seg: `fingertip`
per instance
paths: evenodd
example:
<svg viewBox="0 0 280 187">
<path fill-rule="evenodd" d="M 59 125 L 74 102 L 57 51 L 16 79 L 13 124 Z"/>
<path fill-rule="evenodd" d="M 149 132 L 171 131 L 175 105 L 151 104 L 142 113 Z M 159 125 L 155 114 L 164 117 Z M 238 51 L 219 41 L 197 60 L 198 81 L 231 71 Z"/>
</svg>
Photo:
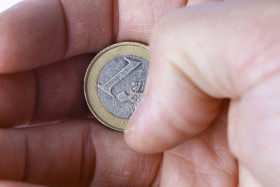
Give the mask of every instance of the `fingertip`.
<svg viewBox="0 0 280 187">
<path fill-rule="evenodd" d="M 157 122 L 156 116 L 154 116 L 153 110 L 158 110 L 153 106 L 152 102 L 154 102 L 155 101 L 150 101 L 145 97 L 145 99 L 141 101 L 135 112 L 129 122 L 127 127 L 125 131 L 125 140 L 128 145 L 135 150 L 139 152 L 150 153 L 155 153 L 160 152 L 164 149 L 159 144 L 159 140 L 158 140 L 156 135 L 155 134 L 157 130 L 154 124 L 155 123 Z"/>
<path fill-rule="evenodd" d="M 170 109 L 174 106 L 168 106 L 169 102 L 163 103 L 159 100 L 160 96 L 157 97 L 152 94 L 147 94 L 140 106 L 136 111 L 130 120 L 128 125 L 125 131 L 125 138 L 126 142 L 130 147 L 139 152 L 148 153 L 157 153 L 162 152 L 178 145 L 184 141 L 187 138 L 195 134 L 205 127 L 199 124 L 191 123 L 190 120 L 186 120 L 184 116 L 180 115 L 176 109 Z M 152 93 L 157 93 L 154 89 Z"/>
<path fill-rule="evenodd" d="M 125 136 L 124 137 L 126 142 L 130 147 L 139 152 L 148 152 L 150 151 L 146 149 L 148 148 L 149 150 L 149 145 L 143 146 L 143 139 L 145 142 L 145 132 L 143 134 L 142 130 L 147 131 L 145 130 L 146 126 L 145 124 L 141 124 L 143 120 L 144 117 L 145 119 L 145 113 L 143 112 L 142 111 L 144 103 L 143 98 L 142 100 L 138 105 L 129 122 L 124 132 Z M 139 129 L 139 126 L 141 126 L 141 129 Z"/>
</svg>

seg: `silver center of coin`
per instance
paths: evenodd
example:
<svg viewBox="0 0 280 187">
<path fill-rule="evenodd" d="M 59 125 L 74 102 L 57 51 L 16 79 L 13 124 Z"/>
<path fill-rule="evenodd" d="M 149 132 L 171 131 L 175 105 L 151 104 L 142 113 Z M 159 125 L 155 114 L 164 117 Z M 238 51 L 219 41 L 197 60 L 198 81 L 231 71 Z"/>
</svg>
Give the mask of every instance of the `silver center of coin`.
<svg viewBox="0 0 280 187">
<path fill-rule="evenodd" d="M 146 60 L 137 56 L 128 55 L 118 57 L 112 60 L 105 65 L 100 74 L 98 80 L 98 95 L 102 103 L 107 110 L 112 114 L 118 117 L 125 119 L 129 119 L 133 113 L 137 105 L 141 99 L 144 91 L 145 85 L 148 69 L 149 64 Z"/>
</svg>

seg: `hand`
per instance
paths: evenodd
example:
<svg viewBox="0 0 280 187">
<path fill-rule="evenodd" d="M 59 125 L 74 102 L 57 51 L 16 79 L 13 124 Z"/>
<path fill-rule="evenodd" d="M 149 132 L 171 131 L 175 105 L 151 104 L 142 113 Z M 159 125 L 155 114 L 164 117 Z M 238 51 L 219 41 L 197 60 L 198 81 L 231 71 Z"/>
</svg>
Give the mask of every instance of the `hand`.
<svg viewBox="0 0 280 187">
<path fill-rule="evenodd" d="M 88 114 L 82 93 L 82 82 L 85 70 L 92 57 L 89 53 L 95 52 L 116 41 L 134 40 L 147 43 L 152 29 L 156 21 L 164 14 L 174 9 L 185 6 L 186 1 L 165 1 L 121 1 L 113 6 L 109 1 L 62 1 L 60 5 L 57 1 L 52 0 L 46 1 L 32 0 L 23 2 L 0 15 L 0 69 L 1 73 L 0 82 L 0 125 L 8 129 L 0 129 L 0 178 L 9 182 L 1 182 L 2 185 L 22 186 L 24 183 L 17 183 L 13 181 L 55 186 L 85 186 L 91 184 L 95 186 L 111 185 L 116 186 L 145 186 L 171 183 L 175 185 L 192 185 L 237 186 L 239 175 L 241 184 L 253 184 L 252 179 L 243 167 L 239 167 L 239 171 L 235 160 L 228 149 L 226 138 L 226 118 L 227 102 L 223 103 L 223 109 L 219 116 L 207 130 L 198 129 L 196 133 L 186 128 L 191 134 L 196 134 L 176 147 L 161 154 L 147 155 L 134 152 L 126 146 L 120 133 L 114 132 L 103 127 L 93 120 L 84 119 Z M 162 132 L 166 133 L 166 142 L 156 138 L 155 131 L 150 128 L 146 131 L 147 135 L 144 139 L 141 133 L 137 135 L 137 130 L 126 134 L 126 139 L 130 145 L 141 151 L 159 151 L 164 149 L 163 142 L 170 147 L 179 144 L 178 139 L 170 146 L 170 134 L 162 128 L 168 124 L 164 119 L 157 123 L 155 119 L 144 124 L 140 122 L 144 129 L 147 125 L 160 126 Z M 209 104 L 197 106 L 202 103 L 195 100 L 193 107 L 198 106 L 202 113 L 193 110 L 204 120 L 208 118 L 214 119 L 217 112 L 209 111 Z M 206 99 L 206 103 L 213 101 L 213 105 L 217 105 L 217 99 L 212 99 L 190 87 L 189 93 L 198 93 L 198 99 Z M 164 29 L 165 33 L 161 33 L 160 26 L 166 23 L 161 23 L 155 31 L 154 40 L 168 32 L 173 32 L 171 28 Z M 62 120 L 56 124 L 16 129 L 10 128 L 18 125 L 33 126 Z M 209 15 L 217 10 L 207 5 L 197 6 L 198 11 L 209 9 Z M 165 111 L 159 110 L 159 117 L 172 120 L 173 112 L 163 115 Z M 145 149 L 132 136 L 134 132 L 141 141 L 148 143 Z M 188 1 L 188 5 L 203 2 L 208 0 Z M 175 78 L 174 83 L 178 83 L 178 78 L 171 71 L 170 76 Z M 151 63 L 153 67 L 158 62 L 155 58 Z M 193 13 L 196 18 L 200 17 L 199 12 Z M 211 30 L 214 25 L 210 25 L 205 31 Z M 179 138 L 187 136 L 182 132 Z M 190 41 L 191 36 L 183 36 Z M 211 6 L 216 7 L 215 2 Z M 190 22 L 190 26 L 196 23 Z"/>
<path fill-rule="evenodd" d="M 158 183 L 162 154 L 147 155 L 134 152 L 125 144 L 122 133 L 115 132 L 104 127 L 93 120 L 86 119 L 89 114 L 83 94 L 83 78 L 87 67 L 92 58 L 94 53 L 115 42 L 124 41 L 137 41 L 147 43 L 151 31 L 156 21 L 163 15 L 177 8 L 185 6 L 186 1 L 182 0 L 170 1 L 139 1 L 121 0 L 116 4 L 111 4 L 118 1 L 96 0 L 65 0 L 61 1 L 53 0 L 27 0 L 0 14 L 0 155 L 0 185 L 13 186 L 24 186 L 21 182 L 53 186 L 87 186 L 91 184 L 95 186 L 147 186 Z M 20 126 L 29 128 L 12 128 Z M 54 125 L 49 122 L 56 122 Z M 48 124 L 43 126 L 37 125 Z"/>
<path fill-rule="evenodd" d="M 126 142 L 137 151 L 152 153 L 166 151 L 163 162 L 162 177 L 162 186 L 187 186 L 193 184 L 193 186 L 236 186 L 239 180 L 239 186 L 256 186 L 256 180 L 264 186 L 280 186 L 280 153 L 279 144 L 280 130 L 279 126 L 280 120 L 280 26 L 279 22 L 280 10 L 279 1 L 273 0 L 266 1 L 256 0 L 231 0 L 223 2 L 211 3 L 178 10 L 167 16 L 156 27 L 151 38 L 151 63 L 144 98 L 131 119 L 125 135 Z M 229 121 L 227 133 L 230 149 L 237 159 L 237 164 L 229 155 L 226 143 L 226 127 L 217 121 L 223 117 L 220 113 L 225 98 L 230 98 L 229 113 Z M 173 167 L 171 171 L 166 167 Z"/>
</svg>

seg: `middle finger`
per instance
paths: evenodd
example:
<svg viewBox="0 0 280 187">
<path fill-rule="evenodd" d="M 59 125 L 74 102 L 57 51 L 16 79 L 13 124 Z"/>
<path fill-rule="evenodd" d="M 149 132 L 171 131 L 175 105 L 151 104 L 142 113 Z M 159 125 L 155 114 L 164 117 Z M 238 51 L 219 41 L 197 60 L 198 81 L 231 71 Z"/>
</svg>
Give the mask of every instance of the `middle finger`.
<svg viewBox="0 0 280 187">
<path fill-rule="evenodd" d="M 83 55 L 81 56 L 75 57 L 53 64 L 31 71 L 10 75 L 0 75 L 0 127 L 11 127 L 19 125 L 35 124 L 40 123 L 46 123 L 54 121 L 63 120 L 68 118 L 79 117 L 87 115 L 88 111 L 83 94 L 83 80 L 86 69 L 91 60 L 94 55 Z"/>
</svg>

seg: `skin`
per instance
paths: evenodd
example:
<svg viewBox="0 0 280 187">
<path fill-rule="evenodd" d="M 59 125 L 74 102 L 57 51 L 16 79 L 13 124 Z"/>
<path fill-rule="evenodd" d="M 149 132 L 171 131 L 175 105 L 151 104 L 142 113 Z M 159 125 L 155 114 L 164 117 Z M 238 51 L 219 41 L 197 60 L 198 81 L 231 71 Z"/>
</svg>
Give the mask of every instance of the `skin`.
<svg viewBox="0 0 280 187">
<path fill-rule="evenodd" d="M 256 186 L 261 184 L 265 186 L 280 186 L 279 151 L 276 147 L 279 140 L 279 88 L 279 69 L 278 56 L 280 26 L 277 21 L 279 17 L 278 1 L 236 0 L 220 2 L 200 0 L 186 1 L 182 0 L 166 1 L 160 0 L 110 1 L 88 0 L 50 0 L 46 1 L 34 0 L 26 0 L 0 14 L 0 127 L 0 172 L 1 186 L 41 185 L 54 186 L 162 186 Z M 125 135 L 107 129 L 93 119 L 88 119 L 89 114 L 82 91 L 84 73 L 94 54 L 110 44 L 123 41 L 135 41 L 151 44 L 151 61 L 148 81 L 144 98 L 130 122 Z"/>
</svg>

